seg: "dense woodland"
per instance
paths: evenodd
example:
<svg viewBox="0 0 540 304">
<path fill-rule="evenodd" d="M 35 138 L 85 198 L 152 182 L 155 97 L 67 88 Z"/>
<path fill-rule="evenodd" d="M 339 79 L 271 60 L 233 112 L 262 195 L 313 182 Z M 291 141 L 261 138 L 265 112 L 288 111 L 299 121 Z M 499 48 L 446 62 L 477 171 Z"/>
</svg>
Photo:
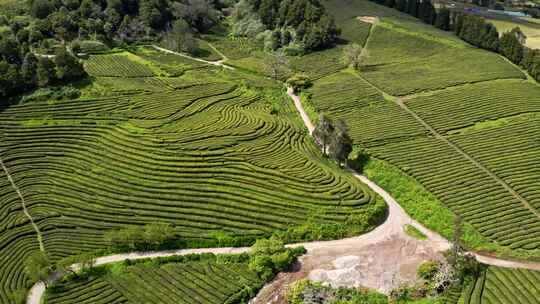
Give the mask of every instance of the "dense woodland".
<svg viewBox="0 0 540 304">
<path fill-rule="evenodd" d="M 447 8 L 435 9 L 430 0 L 423 1 L 415 0 L 371 0 L 379 4 L 391 7 L 420 19 L 425 23 L 433 25 L 440 29 L 447 31 L 453 30 L 458 37 L 475 46 L 491 51 L 500 53 L 514 63 L 524 68 L 535 80 L 540 81 L 540 50 L 527 48 L 524 44 L 526 37 L 518 27 L 508 32 L 504 33 L 500 36 L 496 28 L 493 24 L 486 22 L 484 18 L 478 16 L 459 13 L 451 13 Z"/>
</svg>

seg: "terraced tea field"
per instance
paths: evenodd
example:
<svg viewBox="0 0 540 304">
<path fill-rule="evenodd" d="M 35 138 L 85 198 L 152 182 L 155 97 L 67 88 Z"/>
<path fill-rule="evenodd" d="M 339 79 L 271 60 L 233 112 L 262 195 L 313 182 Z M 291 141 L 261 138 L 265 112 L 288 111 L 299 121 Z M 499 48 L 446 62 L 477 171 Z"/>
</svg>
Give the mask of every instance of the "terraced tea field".
<svg viewBox="0 0 540 304">
<path fill-rule="evenodd" d="M 378 145 L 382 143 L 394 141 L 426 134 L 426 130 L 410 116 L 405 113 L 396 105 L 385 100 L 380 92 L 375 89 L 367 82 L 350 71 L 345 71 L 328 76 L 316 81 L 314 87 L 310 89 L 312 105 L 317 112 L 330 114 L 334 118 L 344 119 L 348 124 L 352 136 L 357 144 L 362 144 L 367 146 Z M 384 115 L 384 119 L 379 118 Z"/>
<path fill-rule="evenodd" d="M 93 76 L 110 77 L 150 77 L 154 76 L 153 71 L 145 65 L 135 61 L 133 59 L 137 57 L 130 53 L 124 52 L 119 54 L 109 55 L 92 55 L 85 64 L 85 68 L 88 73 Z"/>
<path fill-rule="evenodd" d="M 409 29 L 390 22 L 385 22 L 384 18 L 375 29 L 370 37 L 367 49 L 370 56 L 367 62 L 368 66 L 364 74 L 365 78 L 390 94 L 400 96 L 427 90 L 442 89 L 451 86 L 467 83 L 498 79 L 525 78 L 524 74 L 516 68 L 509 64 L 502 58 L 495 54 L 473 48 L 460 43 L 425 34 L 412 33 Z M 386 43 L 393 40 L 392 44 Z"/>
<path fill-rule="evenodd" d="M 166 304 L 164 303 L 199 304 L 213 304 L 236 303 L 251 291 L 260 288 L 263 282 L 255 272 L 249 270 L 245 263 L 220 264 L 215 261 L 205 262 L 169 263 L 158 266 L 151 266 L 139 265 L 129 266 L 120 273 L 114 273 L 101 277 L 91 277 L 83 280 L 60 283 L 56 288 L 58 292 L 50 292 L 46 301 L 51 304 L 67 304 L 90 303 L 94 304 L 145 303 Z"/>
<path fill-rule="evenodd" d="M 283 96 L 279 114 L 270 114 L 270 104 L 261 90 L 238 85 L 238 76 L 232 72 L 196 69 L 179 78 L 150 77 L 153 66 L 130 59 L 132 55 L 101 55 L 90 58 L 86 66 L 91 74 L 102 75 L 95 80 L 110 87 L 131 83 L 128 87 L 96 97 L 88 96 L 78 100 L 58 102 L 40 102 L 12 106 L 0 112 L 0 156 L 23 194 L 28 209 L 41 233 L 45 250 L 55 260 L 73 254 L 107 248 L 103 234 L 110 229 L 160 221 L 172 224 L 181 243 L 202 245 L 216 243 L 216 238 L 224 236 L 238 244 L 248 243 L 256 238 L 311 222 L 340 227 L 343 235 L 362 232 L 377 221 L 371 214 L 384 207 L 364 185 L 323 158 Z M 23 264 L 28 255 L 39 248 L 36 233 L 23 213 L 21 201 L 4 174 L 0 172 L 0 204 L 2 214 L 0 222 L 0 303 L 7 303 L 11 292 L 27 285 L 27 278 L 23 271 Z M 268 81 L 254 78 L 245 82 L 264 86 Z M 102 294 L 112 298 L 118 295 L 108 289 Z M 216 297 L 225 296 L 216 290 Z M 358 221 L 368 219 L 370 223 Z"/>
<path fill-rule="evenodd" d="M 538 296 L 540 293 L 540 273 L 533 271 L 519 269 L 515 270 L 490 266 L 483 274 L 483 275 L 470 285 L 464 293 L 463 298 L 465 304 L 501 304 L 512 303 L 535 304 L 539 301 Z"/>
</svg>

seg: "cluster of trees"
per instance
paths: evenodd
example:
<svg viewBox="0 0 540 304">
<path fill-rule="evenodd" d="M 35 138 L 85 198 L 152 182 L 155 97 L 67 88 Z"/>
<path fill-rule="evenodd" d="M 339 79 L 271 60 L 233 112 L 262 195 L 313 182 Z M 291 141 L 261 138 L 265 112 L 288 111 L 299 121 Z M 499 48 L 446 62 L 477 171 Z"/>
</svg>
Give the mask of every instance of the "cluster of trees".
<svg viewBox="0 0 540 304">
<path fill-rule="evenodd" d="M 194 29 L 200 31 L 206 30 L 216 22 L 219 17 L 217 7 L 221 7 L 222 3 L 218 1 L 200 0 L 30 0 L 28 10 L 31 16 L 39 20 L 28 30 L 33 35 L 55 37 L 61 41 L 84 37 L 92 37 L 105 41 L 115 38 L 124 41 L 136 40 L 165 30 L 174 21 L 180 19 L 184 20 Z"/>
<path fill-rule="evenodd" d="M 313 133 L 313 135 L 318 143 L 321 147 L 324 154 L 335 160 L 340 164 L 345 163 L 347 160 L 349 155 L 352 151 L 352 146 L 353 142 L 348 133 L 348 128 L 345 122 L 341 119 L 335 124 L 330 118 L 323 114 L 321 114 L 317 125 Z"/>
<path fill-rule="evenodd" d="M 91 253 L 84 253 L 68 257 L 55 262 L 52 261 L 45 251 L 36 251 L 29 256 L 25 261 L 25 272 L 32 282 L 42 282 L 47 287 L 49 283 L 49 280 L 55 272 L 62 273 L 70 273 L 76 276 L 80 273 L 83 273 L 93 268 L 95 264 L 95 256 Z M 22 295 L 21 303 L 25 301 L 26 290 L 15 291 L 13 295 L 15 302 L 18 302 L 18 298 Z M 70 268 L 73 265 L 78 265 L 77 269 Z"/>
<path fill-rule="evenodd" d="M 429 0 L 373 0 L 374 2 L 394 8 L 418 18 L 425 22 L 445 31 L 453 30 L 460 38 L 475 46 L 491 51 L 500 53 L 514 63 L 526 69 L 533 78 L 540 82 L 540 51 L 530 49 L 524 46 L 527 37 L 517 27 L 510 31 L 500 35 L 493 24 L 485 21 L 482 17 L 460 13 L 451 14 L 447 8 L 435 9 Z"/>
<path fill-rule="evenodd" d="M 174 240 L 176 236 L 174 229 L 171 224 L 161 223 L 155 223 L 151 224 L 148 224 L 143 227 L 139 226 L 129 226 L 125 228 L 109 231 L 105 234 L 105 238 L 111 247 L 122 250 L 140 250 L 159 249 L 167 245 L 168 242 Z"/>
<path fill-rule="evenodd" d="M 4 97 L 13 95 L 40 87 L 44 87 L 52 84 L 63 83 L 79 79 L 87 76 L 82 65 L 76 57 L 64 48 L 58 48 L 53 56 L 37 56 L 29 52 L 24 53 L 24 46 L 15 44 L 10 44 L 10 38 L 0 39 L 0 97 Z"/>
<path fill-rule="evenodd" d="M 274 277 L 278 273 L 287 270 L 296 259 L 297 256 L 305 253 L 305 248 L 299 247 L 292 249 L 287 249 L 282 241 L 275 237 L 271 237 L 270 239 L 261 239 L 257 240 L 250 250 L 249 255 L 250 256 L 249 265 L 250 270 L 257 272 L 260 277 L 265 281 L 267 281 Z"/>
<path fill-rule="evenodd" d="M 462 39 L 474 45 L 494 52 L 498 52 L 514 63 L 525 69 L 535 80 L 540 81 L 540 50 L 534 50 L 529 48 L 524 45 L 526 41 L 526 37 L 522 31 L 517 27 L 502 34 L 500 37 L 494 25 L 477 16 L 467 15 L 457 15 L 455 19 L 454 32 Z"/>
<path fill-rule="evenodd" d="M 1 12 L 0 17 L 0 81 L 0 98 L 56 83 L 70 81 L 84 76 L 84 71 L 74 55 L 79 51 L 79 41 L 91 40 L 104 42 L 110 45 L 129 43 L 146 39 L 158 40 L 162 38 L 177 51 L 191 51 L 196 48 L 193 37 L 194 33 L 208 30 L 212 26 L 220 19 L 219 9 L 224 5 L 220 0 L 28 0 L 20 3 L 15 9 Z M 72 51 L 66 51 L 71 43 Z"/>
<path fill-rule="evenodd" d="M 450 12 L 447 8 L 442 8 L 437 11 L 431 2 L 431 0 L 371 0 L 379 4 L 394 8 L 400 11 L 420 19 L 424 22 L 428 24 L 434 25 L 443 30 L 449 30 L 451 23 Z"/>
<path fill-rule="evenodd" d="M 496 52 L 499 50 L 499 34 L 495 26 L 491 23 L 487 22 L 479 16 L 458 14 L 455 19 L 453 29 L 457 36 L 473 45 L 477 46 L 481 48 Z"/>
<path fill-rule="evenodd" d="M 272 50 L 283 48 L 289 53 L 299 54 L 329 47 L 336 41 L 340 33 L 333 18 L 327 14 L 324 7 L 319 0 L 241 0 L 235 7 L 233 18 L 235 25 L 233 29 L 233 34 L 241 36 L 248 36 L 253 37 L 264 32 L 265 47 Z"/>
</svg>

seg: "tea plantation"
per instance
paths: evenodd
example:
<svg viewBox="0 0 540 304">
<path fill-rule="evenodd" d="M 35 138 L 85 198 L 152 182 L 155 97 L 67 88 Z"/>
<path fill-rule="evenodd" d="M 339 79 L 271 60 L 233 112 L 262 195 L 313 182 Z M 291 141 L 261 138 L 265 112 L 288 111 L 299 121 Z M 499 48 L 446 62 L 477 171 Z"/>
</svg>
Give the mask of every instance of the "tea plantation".
<svg viewBox="0 0 540 304">
<path fill-rule="evenodd" d="M 189 60 L 171 55 L 151 57 L 149 48 L 142 48 L 134 53 L 91 56 L 84 64 L 94 79 L 81 98 L 67 101 L 35 102 L 11 106 L 0 113 L 0 156 L 25 200 L 28 211 L 39 230 L 44 249 L 53 260 L 79 253 L 108 249 L 104 234 L 111 229 L 161 222 L 173 224 L 179 247 L 247 245 L 257 238 L 289 230 L 289 240 L 333 238 L 364 232 L 379 223 L 386 207 L 364 185 L 323 157 L 299 121 L 282 90 L 263 78 L 245 77 L 240 83 L 238 74 L 191 62 L 193 68 L 185 68 Z M 20 198 L 2 171 L 0 175 L 1 231 L 0 302 L 6 303 L 11 292 L 26 286 L 28 282 L 23 267 L 25 259 L 39 248 L 37 233 L 23 212 Z M 96 282 L 96 296 L 122 301 L 121 297 L 101 282 Z M 172 66 L 180 66 L 183 77 L 152 77 Z M 182 269 L 170 269 L 154 275 L 186 275 Z M 216 290 L 211 299 L 217 303 L 230 294 Z M 271 113 L 271 99 L 279 108 L 278 113 Z M 89 298 L 90 302 L 106 300 Z M 232 272 L 246 272 L 230 268 Z"/>
</svg>

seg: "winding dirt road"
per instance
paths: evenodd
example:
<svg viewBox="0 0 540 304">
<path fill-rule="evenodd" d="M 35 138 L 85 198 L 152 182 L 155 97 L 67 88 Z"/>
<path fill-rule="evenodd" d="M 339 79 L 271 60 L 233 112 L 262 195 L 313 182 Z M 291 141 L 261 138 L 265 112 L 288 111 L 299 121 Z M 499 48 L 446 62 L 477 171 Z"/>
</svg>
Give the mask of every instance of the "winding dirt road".
<svg viewBox="0 0 540 304">
<path fill-rule="evenodd" d="M 294 272 L 279 274 L 276 279 L 265 286 L 251 303 L 282 303 L 284 287 L 288 283 L 300 278 L 307 277 L 313 280 L 322 281 L 338 286 L 363 286 L 373 288 L 385 293 L 397 286 L 415 280 L 417 267 L 423 260 L 441 258 L 441 252 L 450 248 L 451 244 L 438 234 L 428 229 L 410 217 L 389 193 L 364 176 L 350 170 L 355 177 L 384 199 L 388 206 L 388 216 L 385 222 L 370 232 L 356 237 L 330 241 L 318 241 L 286 245 L 289 247 L 304 246 L 307 250 Z M 106 256 L 96 259 L 96 265 L 100 265 L 123 261 L 127 259 L 140 259 L 204 253 L 225 254 L 236 254 L 247 252 L 250 248 L 217 248 L 189 249 L 155 252 L 136 252 Z M 485 264 L 503 267 L 540 270 L 540 263 L 509 261 L 475 254 L 478 260 Z M 307 129 L 312 133 L 314 126 L 302 105 L 300 98 L 290 88 L 287 93 L 293 101 Z M 40 304 L 46 287 L 43 283 L 36 283 L 30 290 L 26 304 Z M 404 233 L 404 225 L 412 225 L 427 236 L 427 240 L 417 240 Z M 50 277 L 50 282 L 60 279 L 61 275 L 57 273 Z M 76 271 L 80 265 L 75 264 L 70 267 Z"/>
</svg>

